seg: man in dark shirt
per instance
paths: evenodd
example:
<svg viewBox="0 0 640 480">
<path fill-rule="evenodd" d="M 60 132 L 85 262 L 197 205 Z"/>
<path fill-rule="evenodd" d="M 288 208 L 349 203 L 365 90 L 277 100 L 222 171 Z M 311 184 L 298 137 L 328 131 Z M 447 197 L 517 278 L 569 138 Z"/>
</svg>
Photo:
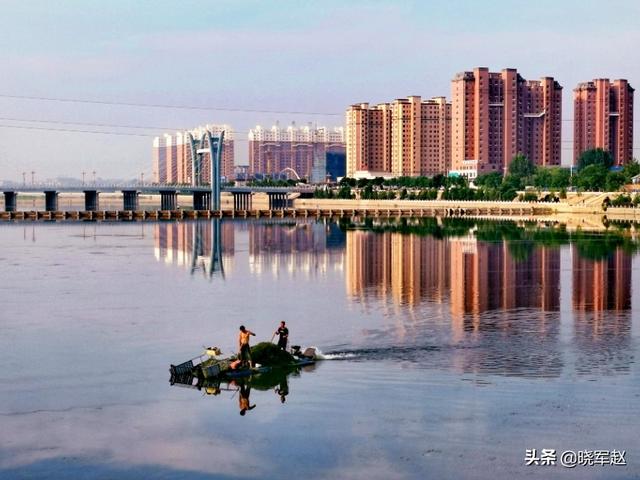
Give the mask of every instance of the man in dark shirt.
<svg viewBox="0 0 640 480">
<path fill-rule="evenodd" d="M 288 336 L 289 332 L 285 325 L 285 321 L 281 321 L 280 327 L 276 330 L 275 334 L 279 335 L 279 338 L 277 346 L 282 350 L 286 350 L 287 345 L 288 341 Z"/>
</svg>

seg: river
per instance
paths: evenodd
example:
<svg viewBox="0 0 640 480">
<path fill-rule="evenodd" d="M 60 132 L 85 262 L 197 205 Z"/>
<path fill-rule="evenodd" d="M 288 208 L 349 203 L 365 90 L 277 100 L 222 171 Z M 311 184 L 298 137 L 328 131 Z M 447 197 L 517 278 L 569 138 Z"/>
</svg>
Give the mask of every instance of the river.
<svg viewBox="0 0 640 480">
<path fill-rule="evenodd" d="M 267 219 L 156 223 L 20 223 L 0 225 L 0 348 L 4 367 L 0 373 L 0 477 L 98 479 L 319 478 L 371 479 L 454 478 L 502 479 L 527 478 L 625 479 L 639 478 L 640 378 L 636 360 L 640 336 L 640 241 L 628 229 L 611 227 L 606 233 L 569 232 L 561 226 L 463 220 L 350 221 Z M 293 344 L 318 346 L 327 359 L 270 385 L 249 384 L 251 409 L 240 416 L 238 384 L 224 384 L 208 390 L 170 383 L 168 367 L 201 354 L 203 345 L 216 345 L 226 353 L 234 352 L 239 324 L 256 332 L 256 341 L 269 341 L 281 320 L 287 321 Z M 561 466 L 560 454 L 565 451 L 623 451 L 627 465 Z M 556 465 L 526 465 L 526 450 L 555 449 Z"/>
</svg>

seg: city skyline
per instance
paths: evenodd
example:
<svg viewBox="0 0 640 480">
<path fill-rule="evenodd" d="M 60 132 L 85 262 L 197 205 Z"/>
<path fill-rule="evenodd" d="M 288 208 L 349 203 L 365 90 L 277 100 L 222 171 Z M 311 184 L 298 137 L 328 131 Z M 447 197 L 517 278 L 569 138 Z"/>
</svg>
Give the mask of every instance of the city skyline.
<svg viewBox="0 0 640 480">
<path fill-rule="evenodd" d="M 328 1 L 320 5 L 292 4 L 261 10 L 256 2 L 220 2 L 215 9 L 202 10 L 196 2 L 186 2 L 178 12 L 167 2 L 159 2 L 151 9 L 123 2 L 91 3 L 80 9 L 67 3 L 50 10 L 45 3 L 4 1 L 1 26 L 5 73 L 0 81 L 0 179 L 20 181 L 23 171 L 35 171 L 38 179 L 62 176 L 80 176 L 81 171 L 97 171 L 100 178 L 151 176 L 148 141 L 166 130 L 175 131 L 206 123 L 228 123 L 242 133 L 257 124 L 317 122 L 328 126 L 343 118 L 345 106 L 364 101 L 383 102 L 404 92 L 425 97 L 448 94 L 451 75 L 474 64 L 491 68 L 516 67 L 524 78 L 539 78 L 541 73 L 552 75 L 566 90 L 563 100 L 564 121 L 572 119 L 573 103 L 567 90 L 590 78 L 626 78 L 632 86 L 639 84 L 640 66 L 626 60 L 634 57 L 634 48 L 640 41 L 633 19 L 640 13 L 640 6 L 631 1 L 595 13 L 596 2 L 544 2 L 517 6 L 504 1 L 481 6 L 473 2 L 453 5 L 411 2 L 406 4 Z M 109 102 L 230 108 L 230 112 L 114 105 Z M 573 155 L 571 123 L 563 123 L 562 164 L 569 165 Z M 46 101 L 41 98 L 95 100 L 104 104 Z M 122 135 L 103 135 L 56 130 L 86 130 L 116 132 Z M 385 30 L 384 40 L 371 49 L 371 35 Z M 398 53 L 416 48 L 427 52 L 423 55 L 402 55 Z M 638 158 L 639 128 L 635 128 L 634 156 Z M 205 50 L 217 59 L 207 63 Z M 238 164 L 249 163 L 239 155 Z M 224 75 L 216 74 L 222 64 Z M 239 144 L 238 152 L 248 150 Z M 490 17 L 492 22 L 477 22 Z"/>
</svg>

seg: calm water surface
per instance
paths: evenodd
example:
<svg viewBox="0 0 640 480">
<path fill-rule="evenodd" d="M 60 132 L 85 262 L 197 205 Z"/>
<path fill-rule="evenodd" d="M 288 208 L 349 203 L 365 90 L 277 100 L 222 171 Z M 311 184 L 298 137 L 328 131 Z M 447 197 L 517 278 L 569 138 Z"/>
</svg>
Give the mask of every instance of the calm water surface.
<svg viewBox="0 0 640 480">
<path fill-rule="evenodd" d="M 627 479 L 640 477 L 640 382 L 637 363 L 640 318 L 638 241 L 625 231 L 608 234 L 571 234 L 557 228 L 427 220 L 418 223 L 244 221 L 144 224 L 0 224 L 0 349 L 4 366 L 0 372 L 0 478 L 182 478 L 526 478 Z M 268 341 L 280 320 L 287 320 L 293 344 L 318 346 L 329 359 L 273 385 L 254 384 L 249 399 L 257 407 L 239 416 L 239 395 L 234 384 L 217 393 L 169 384 L 168 366 L 198 355 L 206 343 L 233 352 L 238 325 L 244 324 L 257 333 L 256 341 Z M 625 450 L 628 466 L 564 467 L 523 466 L 526 448 L 566 450 Z"/>
</svg>

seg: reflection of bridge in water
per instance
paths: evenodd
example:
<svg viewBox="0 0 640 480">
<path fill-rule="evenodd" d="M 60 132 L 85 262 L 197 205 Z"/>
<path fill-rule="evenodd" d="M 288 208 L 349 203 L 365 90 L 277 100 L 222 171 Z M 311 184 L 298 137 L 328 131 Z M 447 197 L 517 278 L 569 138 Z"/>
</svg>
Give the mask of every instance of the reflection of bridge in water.
<svg viewBox="0 0 640 480">
<path fill-rule="evenodd" d="M 217 218 L 206 221 L 200 221 L 173 223 L 159 223 L 154 226 L 154 242 L 156 259 L 161 260 L 169 264 L 174 264 L 188 268 L 191 274 L 201 271 L 205 277 L 211 277 L 218 271 L 224 278 L 225 270 L 231 267 L 234 247 L 234 225 Z"/>
<path fill-rule="evenodd" d="M 212 276 L 214 272 L 219 271 L 224 278 L 224 266 L 222 260 L 221 219 L 212 219 L 208 224 L 202 223 L 195 224 L 193 229 L 191 263 L 191 274 L 194 274 L 196 270 L 201 269 L 205 275 Z M 207 228 L 210 240 L 211 239 L 208 249 L 204 241 L 205 232 Z"/>
<path fill-rule="evenodd" d="M 344 262 L 344 244 L 345 234 L 336 223 L 323 220 L 294 221 L 285 217 L 259 220 L 222 220 L 218 219 L 169 223 L 159 223 L 154 226 L 154 242 L 156 259 L 189 269 L 191 273 L 203 271 L 207 277 L 216 272 L 227 273 L 232 270 L 235 260 L 235 244 L 237 240 L 248 243 L 248 258 L 249 272 L 257 275 L 269 271 L 276 276 L 280 273 L 309 275 L 326 273 L 329 269 L 341 270 Z"/>
</svg>

